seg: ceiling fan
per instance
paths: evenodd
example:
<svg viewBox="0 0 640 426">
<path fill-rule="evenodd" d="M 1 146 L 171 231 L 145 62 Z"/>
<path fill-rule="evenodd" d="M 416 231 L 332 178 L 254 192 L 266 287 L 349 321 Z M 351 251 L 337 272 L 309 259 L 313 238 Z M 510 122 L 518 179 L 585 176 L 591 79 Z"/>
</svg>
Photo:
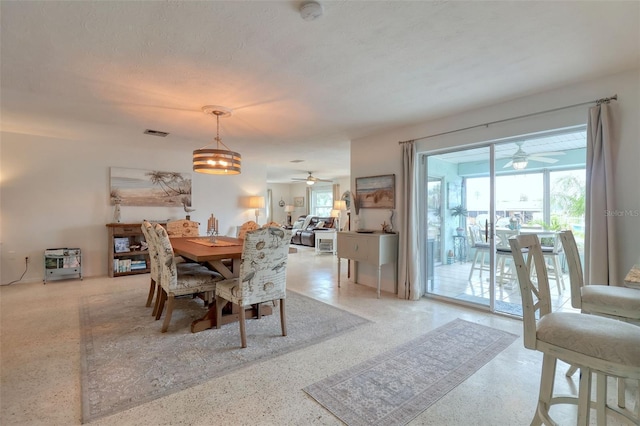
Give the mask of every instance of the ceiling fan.
<svg viewBox="0 0 640 426">
<path fill-rule="evenodd" d="M 317 182 L 331 182 L 333 181 L 329 180 L 317 178 L 313 176 L 311 171 L 308 171 L 309 175 L 308 177 L 303 179 L 297 178 L 292 178 L 293 181 L 302 181 L 306 182 L 307 185 L 313 185 Z"/>
<path fill-rule="evenodd" d="M 520 170 L 524 169 L 528 165 L 528 161 L 531 160 L 546 163 L 554 163 L 560 160 L 553 158 L 548 158 L 548 156 L 560 155 L 564 155 L 566 153 L 557 151 L 555 152 L 545 152 L 535 153 L 530 155 L 522 149 L 523 142 L 515 142 L 518 148 L 511 158 L 511 160 L 504 165 L 503 168 L 512 167 L 516 170 Z"/>
</svg>

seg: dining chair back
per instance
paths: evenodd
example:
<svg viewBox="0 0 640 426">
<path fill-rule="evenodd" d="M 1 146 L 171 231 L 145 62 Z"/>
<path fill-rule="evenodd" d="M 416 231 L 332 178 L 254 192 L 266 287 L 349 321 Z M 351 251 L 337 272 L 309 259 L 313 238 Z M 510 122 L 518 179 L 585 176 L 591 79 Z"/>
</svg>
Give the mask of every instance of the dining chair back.
<svg viewBox="0 0 640 426">
<path fill-rule="evenodd" d="M 578 425 L 589 424 L 592 373 L 596 374 L 596 409 L 598 424 L 606 424 L 607 413 L 622 416 L 634 424 L 638 424 L 638 403 L 635 412 L 609 405 L 607 401 L 606 376 L 640 380 L 640 328 L 633 325 L 607 318 L 570 312 L 552 312 L 552 306 L 546 265 L 538 236 L 534 234 L 513 236 L 509 240 L 520 286 L 523 311 L 524 347 L 544 353 L 541 375 L 541 381 L 537 407 L 532 424 L 557 424 L 551 417 L 549 411 L 551 406 L 557 404 L 578 404 Z M 580 367 L 581 371 L 578 397 L 558 396 L 553 393 L 557 359 Z"/>
<path fill-rule="evenodd" d="M 537 234 L 541 242 L 541 246 L 543 254 L 547 262 L 547 267 L 550 278 L 552 277 L 556 284 L 559 296 L 565 288 L 564 279 L 564 275 L 561 264 L 561 257 L 563 254 L 563 247 L 558 232 L 552 231 L 546 231 L 544 232 L 538 232 Z"/>
<path fill-rule="evenodd" d="M 249 231 L 255 230 L 259 228 L 259 225 L 254 221 L 247 221 L 239 228 L 237 238 L 241 239 L 245 239 L 245 234 Z"/>
<path fill-rule="evenodd" d="M 190 294 L 211 294 L 204 300 L 211 300 L 216 288 L 216 283 L 222 279 L 219 274 L 197 263 L 177 263 L 175 258 L 173 249 L 167 232 L 160 224 L 155 224 L 154 229 L 156 233 L 160 276 L 160 283 L 162 291 L 157 310 L 156 319 L 161 318 L 165 301 L 167 301 L 167 310 L 162 327 L 162 332 L 166 332 L 169 326 L 175 303 L 175 297 Z"/>
<path fill-rule="evenodd" d="M 280 309 L 282 336 L 286 336 L 285 300 L 286 296 L 286 275 L 291 231 L 278 227 L 268 227 L 246 232 L 244 240 L 239 273 L 237 278 L 222 281 L 217 284 L 215 294 L 216 294 L 217 328 L 221 323 L 223 306 L 228 302 L 238 305 L 240 314 L 240 327 L 241 347 L 246 348 L 245 308 L 252 305 L 272 301 L 279 301 Z M 260 317 L 260 311 L 258 305 L 258 317 Z"/>
<path fill-rule="evenodd" d="M 167 227 L 167 234 L 171 237 L 186 237 L 199 236 L 199 223 L 194 221 L 183 219 L 178 220 L 170 221 L 166 225 Z"/>
<path fill-rule="evenodd" d="M 500 286 L 516 280 L 518 276 L 512 267 L 513 262 L 511 252 L 511 248 L 509 244 L 509 238 L 519 233 L 518 230 L 504 229 L 496 229 L 496 283 Z"/>
<path fill-rule="evenodd" d="M 490 245 L 485 240 L 482 234 L 480 226 L 476 225 L 469 225 L 470 249 L 475 251 L 468 279 L 471 280 L 475 270 L 479 271 L 480 280 L 482 280 L 482 275 L 483 271 L 490 272 L 490 265 L 486 263 L 489 252 Z"/>
<path fill-rule="evenodd" d="M 159 281 L 159 271 L 158 256 L 155 232 L 151 223 L 146 220 L 143 220 L 141 227 L 146 243 L 147 242 L 149 254 L 150 284 L 149 292 L 146 303 L 146 307 L 150 307 Z"/>
</svg>

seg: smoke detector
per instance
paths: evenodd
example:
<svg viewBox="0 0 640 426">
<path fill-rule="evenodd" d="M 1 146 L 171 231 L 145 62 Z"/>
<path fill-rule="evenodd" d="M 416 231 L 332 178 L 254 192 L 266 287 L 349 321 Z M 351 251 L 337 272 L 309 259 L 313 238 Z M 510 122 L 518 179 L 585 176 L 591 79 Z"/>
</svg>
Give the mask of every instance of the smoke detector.
<svg viewBox="0 0 640 426">
<path fill-rule="evenodd" d="M 321 4 L 312 0 L 311 2 L 306 2 L 301 5 L 299 10 L 302 18 L 307 21 L 312 21 L 322 16 L 323 12 L 323 8 Z"/>
</svg>

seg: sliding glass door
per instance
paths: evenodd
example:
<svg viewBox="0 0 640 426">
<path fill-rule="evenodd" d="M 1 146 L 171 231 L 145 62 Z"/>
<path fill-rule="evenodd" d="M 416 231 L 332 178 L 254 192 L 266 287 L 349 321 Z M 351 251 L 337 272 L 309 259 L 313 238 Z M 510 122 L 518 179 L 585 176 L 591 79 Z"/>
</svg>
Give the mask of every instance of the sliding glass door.
<svg viewBox="0 0 640 426">
<path fill-rule="evenodd" d="M 490 147 L 485 147 L 427 156 L 426 171 L 428 178 L 426 200 L 428 237 L 426 243 L 426 252 L 427 294 L 455 299 L 468 303 L 489 306 L 491 298 L 491 261 L 490 242 L 487 238 L 487 219 L 490 213 L 491 199 L 491 181 L 488 177 L 490 173 Z M 457 159 L 465 157 L 468 161 L 451 161 L 452 157 Z M 474 176 L 485 176 L 477 179 L 470 179 Z"/>
<path fill-rule="evenodd" d="M 564 258 L 557 236 L 558 230 L 571 229 L 580 243 L 583 239 L 586 148 L 586 132 L 581 129 L 575 131 L 491 144 L 483 147 L 457 150 L 451 152 L 428 154 L 424 163 L 425 188 L 422 206 L 425 210 L 423 228 L 426 236 L 424 261 L 426 295 L 451 299 L 463 303 L 487 307 L 492 311 L 518 316 L 522 315 L 521 296 L 510 250 L 509 238 L 522 233 L 536 233 L 545 249 L 554 309 L 568 304 L 570 296 Z"/>
</svg>

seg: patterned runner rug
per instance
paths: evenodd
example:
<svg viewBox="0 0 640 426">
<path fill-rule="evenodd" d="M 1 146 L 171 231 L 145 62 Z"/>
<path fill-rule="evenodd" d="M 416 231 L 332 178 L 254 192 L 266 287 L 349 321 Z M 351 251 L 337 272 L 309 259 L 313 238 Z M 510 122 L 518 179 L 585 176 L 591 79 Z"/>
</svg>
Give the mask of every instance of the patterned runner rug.
<svg viewBox="0 0 640 426">
<path fill-rule="evenodd" d="M 305 388 L 306 392 L 346 424 L 351 426 L 362 425 L 405 425 L 454 388 L 465 380 L 512 343 L 518 336 L 503 331 L 457 319 L 407 343 Z"/>
<path fill-rule="evenodd" d="M 240 348 L 239 326 L 234 323 L 194 334 L 190 332 L 190 323 L 205 314 L 201 300 L 188 298 L 177 299 L 168 333 L 161 333 L 161 321 L 155 321 L 151 315 L 151 309 L 144 306 L 146 295 L 143 290 L 87 297 L 83 298 L 81 310 L 82 344 L 82 375 L 83 423 L 110 415 L 224 375 L 254 363 L 266 360 L 321 342 L 369 322 L 363 318 L 291 291 L 287 292 L 286 314 L 288 336 L 281 336 L 279 308 L 274 309 L 274 313 L 259 320 L 247 320 L 247 332 L 248 348 Z"/>
</svg>

